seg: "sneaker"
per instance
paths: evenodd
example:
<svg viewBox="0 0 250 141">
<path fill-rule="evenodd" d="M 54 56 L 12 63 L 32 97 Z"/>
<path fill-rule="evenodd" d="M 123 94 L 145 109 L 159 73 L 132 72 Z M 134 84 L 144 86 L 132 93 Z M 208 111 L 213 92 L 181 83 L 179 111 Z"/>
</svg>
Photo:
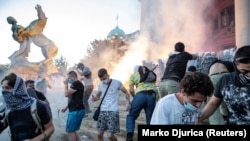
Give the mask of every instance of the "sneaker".
<svg viewBox="0 0 250 141">
<path fill-rule="evenodd" d="M 127 133 L 127 136 L 126 141 L 133 141 L 133 133 Z"/>
</svg>

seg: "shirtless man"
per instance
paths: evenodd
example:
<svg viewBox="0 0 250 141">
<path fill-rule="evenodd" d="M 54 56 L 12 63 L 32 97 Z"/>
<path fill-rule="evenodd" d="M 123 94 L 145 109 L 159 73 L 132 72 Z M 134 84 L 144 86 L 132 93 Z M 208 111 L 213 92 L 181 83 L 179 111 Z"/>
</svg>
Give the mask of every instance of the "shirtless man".
<svg viewBox="0 0 250 141">
<path fill-rule="evenodd" d="M 209 72 L 208 74 L 215 88 L 217 83 L 219 81 L 222 76 L 226 74 L 234 71 L 233 63 L 229 61 L 216 60 L 210 65 Z M 225 124 L 223 116 L 227 116 L 227 110 L 226 106 L 224 102 L 222 102 L 220 106 L 220 110 L 219 107 L 214 113 L 214 114 L 209 117 L 209 124 L 212 125 L 223 125 Z M 210 98 L 211 97 L 208 97 L 208 101 Z"/>
</svg>

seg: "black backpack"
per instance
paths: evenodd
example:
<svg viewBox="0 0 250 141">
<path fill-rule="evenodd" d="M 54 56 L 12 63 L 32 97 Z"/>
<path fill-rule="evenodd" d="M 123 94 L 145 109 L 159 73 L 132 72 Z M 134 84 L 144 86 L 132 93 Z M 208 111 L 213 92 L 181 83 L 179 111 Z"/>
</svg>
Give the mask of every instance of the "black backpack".
<svg viewBox="0 0 250 141">
<path fill-rule="evenodd" d="M 154 71 L 154 69 L 158 66 L 155 67 L 151 70 L 149 69 L 145 66 L 140 66 L 138 72 L 139 70 L 140 78 L 140 83 L 143 82 L 152 82 L 150 83 L 155 82 L 156 82 L 157 76 Z"/>
</svg>

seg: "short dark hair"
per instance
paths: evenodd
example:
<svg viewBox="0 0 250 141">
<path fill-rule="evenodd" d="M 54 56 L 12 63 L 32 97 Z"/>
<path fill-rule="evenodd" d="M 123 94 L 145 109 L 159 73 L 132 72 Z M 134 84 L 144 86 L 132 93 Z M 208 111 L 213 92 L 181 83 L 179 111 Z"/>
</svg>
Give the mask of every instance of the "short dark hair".
<svg viewBox="0 0 250 141">
<path fill-rule="evenodd" d="M 249 46 L 245 46 L 238 48 L 236 52 L 235 53 L 234 58 L 234 62 L 237 63 L 242 63 L 246 64 L 250 63 L 250 54 L 249 56 L 250 52 L 250 46 L 248 45 Z"/>
<path fill-rule="evenodd" d="M 83 63 L 82 64 L 81 62 L 77 64 L 77 68 L 85 67 Z"/>
<path fill-rule="evenodd" d="M 71 71 L 67 74 L 72 77 L 77 77 L 77 73 L 75 71 Z"/>
<path fill-rule="evenodd" d="M 177 42 L 175 45 L 175 51 L 183 52 L 185 47 L 184 43 L 180 42 Z"/>
<path fill-rule="evenodd" d="M 195 72 L 196 71 L 196 67 L 194 66 L 189 66 L 188 69 L 189 72 Z"/>
<path fill-rule="evenodd" d="M 208 75 L 200 72 L 192 72 L 194 73 L 187 74 L 182 80 L 180 84 L 181 89 L 183 89 L 187 94 L 188 95 L 192 95 L 196 92 L 198 92 L 202 94 L 203 95 L 208 96 L 212 94 L 214 89 L 213 83 L 211 81 Z"/>
<path fill-rule="evenodd" d="M 3 81 L 7 80 L 8 82 L 8 86 L 11 86 L 9 87 L 14 88 L 17 77 L 18 76 L 14 73 L 10 73 L 4 77 L 1 82 L 2 85 Z"/>
<path fill-rule="evenodd" d="M 26 80 L 25 83 L 26 86 L 31 83 L 32 84 L 34 84 L 34 81 L 32 80 Z"/>
<path fill-rule="evenodd" d="M 108 74 L 106 69 L 104 68 L 102 68 L 98 70 L 98 77 L 100 78 L 107 74 Z"/>
</svg>

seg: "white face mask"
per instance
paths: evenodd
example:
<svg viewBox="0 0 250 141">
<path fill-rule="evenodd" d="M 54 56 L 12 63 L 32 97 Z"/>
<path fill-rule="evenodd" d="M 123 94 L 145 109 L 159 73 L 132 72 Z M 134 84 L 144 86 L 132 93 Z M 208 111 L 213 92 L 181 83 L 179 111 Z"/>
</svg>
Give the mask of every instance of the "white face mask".
<svg viewBox="0 0 250 141">
<path fill-rule="evenodd" d="M 109 80 L 107 77 L 105 80 L 102 80 L 103 85 L 104 84 L 108 84 Z"/>
<path fill-rule="evenodd" d="M 194 111 L 198 109 L 198 108 L 194 106 L 190 103 L 186 101 L 184 101 L 184 106 L 186 110 L 190 111 Z M 184 98 L 187 99 L 187 97 Z"/>
<path fill-rule="evenodd" d="M 187 104 L 185 101 L 184 105 L 185 109 L 189 111 L 194 111 L 198 109 L 198 108 L 187 102 Z"/>
</svg>

